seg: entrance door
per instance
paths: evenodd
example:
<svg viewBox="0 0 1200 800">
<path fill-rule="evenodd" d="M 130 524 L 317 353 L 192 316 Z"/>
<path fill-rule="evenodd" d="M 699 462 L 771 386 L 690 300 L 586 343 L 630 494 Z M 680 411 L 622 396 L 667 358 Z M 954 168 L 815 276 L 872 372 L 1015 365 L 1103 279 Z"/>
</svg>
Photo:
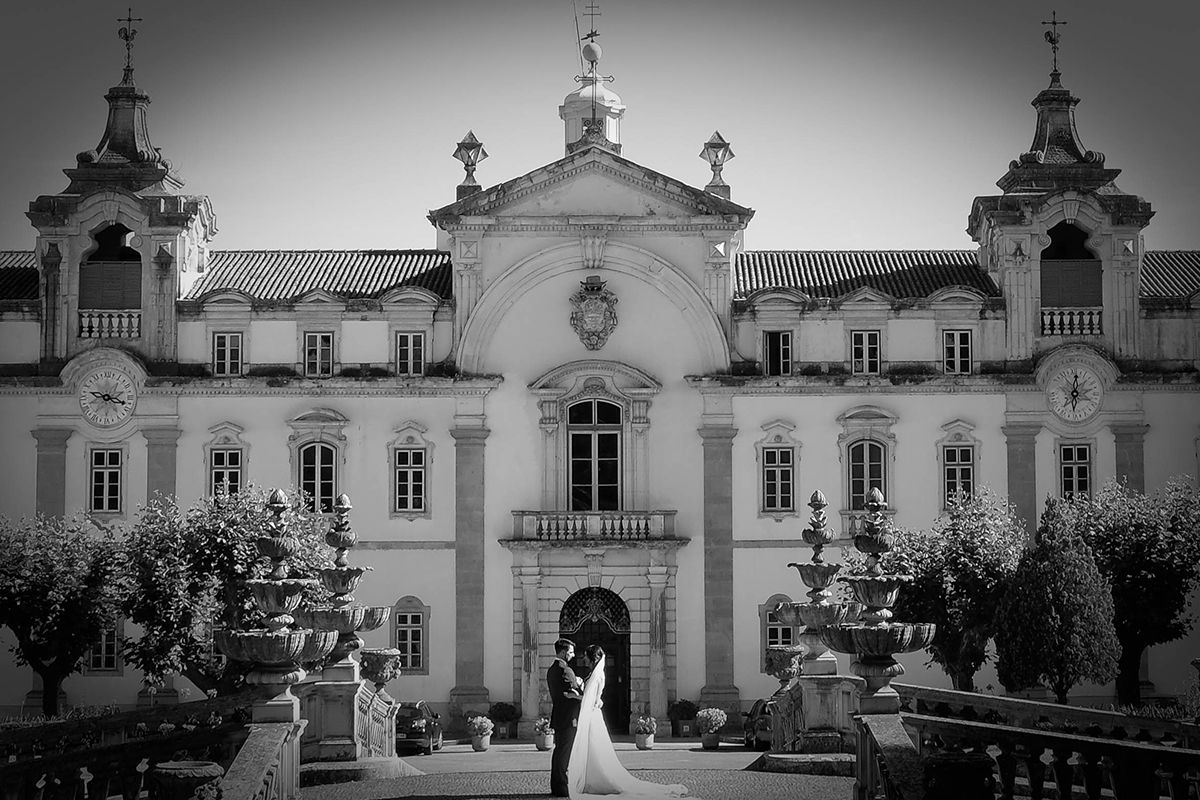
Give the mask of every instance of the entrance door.
<svg viewBox="0 0 1200 800">
<path fill-rule="evenodd" d="M 589 587 L 573 594 L 565 603 L 560 616 L 560 635 L 576 643 L 577 658 L 588 645 L 597 644 L 604 649 L 606 665 L 605 675 L 606 679 L 603 695 L 603 714 L 610 734 L 628 734 L 630 704 L 629 615 L 625 603 L 612 591 L 596 587 Z"/>
</svg>

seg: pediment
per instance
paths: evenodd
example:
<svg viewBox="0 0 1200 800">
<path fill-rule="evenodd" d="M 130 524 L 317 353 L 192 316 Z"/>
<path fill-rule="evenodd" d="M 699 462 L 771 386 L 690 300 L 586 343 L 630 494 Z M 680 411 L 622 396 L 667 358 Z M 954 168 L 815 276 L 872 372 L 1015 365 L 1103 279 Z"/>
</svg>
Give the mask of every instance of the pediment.
<svg viewBox="0 0 1200 800">
<path fill-rule="evenodd" d="M 895 298 L 870 286 L 862 286 L 843 295 L 839 300 L 839 304 L 844 308 L 848 306 L 857 306 L 890 305 L 894 302 Z"/>
<path fill-rule="evenodd" d="M 794 287 L 767 287 L 753 292 L 747 296 L 746 301 L 749 305 L 759 308 L 774 306 L 783 306 L 806 305 L 811 302 L 810 296 L 804 292 Z"/>
<path fill-rule="evenodd" d="M 938 289 L 928 294 L 928 300 L 934 303 L 982 303 L 987 299 L 981 292 L 971 287 L 959 285 L 950 285 Z"/>
<path fill-rule="evenodd" d="M 304 293 L 295 300 L 296 304 L 307 304 L 315 306 L 320 306 L 324 305 L 333 306 L 344 307 L 345 303 L 343 299 L 324 289 L 318 288 L 314 288 Z"/>
<path fill-rule="evenodd" d="M 754 211 L 724 198 L 687 185 L 600 148 L 587 148 L 522 176 L 476 193 L 448 206 L 430 212 L 429 218 L 437 224 L 453 223 L 464 217 L 595 217 L 690 218 L 700 216 L 737 216 L 748 222 Z"/>
</svg>

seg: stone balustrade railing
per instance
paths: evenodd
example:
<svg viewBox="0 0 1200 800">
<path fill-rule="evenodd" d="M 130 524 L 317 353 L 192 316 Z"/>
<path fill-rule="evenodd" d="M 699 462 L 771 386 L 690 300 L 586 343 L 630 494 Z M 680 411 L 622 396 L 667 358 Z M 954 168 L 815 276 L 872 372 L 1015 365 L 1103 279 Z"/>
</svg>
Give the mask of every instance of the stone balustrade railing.
<svg viewBox="0 0 1200 800">
<path fill-rule="evenodd" d="M 1101 335 L 1103 307 L 1042 307 L 1041 312 L 1041 335 L 1046 336 L 1081 335 Z"/>
<path fill-rule="evenodd" d="M 530 511 L 514 510 L 513 515 L 513 539 L 519 540 L 564 541 L 596 540 L 609 541 L 629 541 L 674 539 L 676 510 L 634 511 Z"/>
<path fill-rule="evenodd" d="M 874 800 L 879 797 L 888 800 L 922 800 L 925 795 L 923 785 L 923 772 L 918 749 L 898 714 L 862 715 L 854 717 L 856 735 L 856 762 L 853 794 L 854 800 Z"/>
<path fill-rule="evenodd" d="M 302 720 L 298 722 L 256 723 L 249 725 L 249 735 L 221 782 L 221 800 L 296 800 L 299 792 L 300 740 L 306 722 Z"/>
<path fill-rule="evenodd" d="M 141 324 L 142 312 L 138 309 L 127 309 L 123 310 L 82 310 L 78 311 L 79 323 L 79 338 L 139 338 L 141 334 Z"/>
<path fill-rule="evenodd" d="M 902 710 L 915 713 L 1008 725 L 1013 727 L 1049 729 L 1065 733 L 1075 733 L 1104 738 L 1139 741 L 1189 749 L 1200 749 L 1200 726 L 1188 722 L 1132 716 L 1118 712 L 967 692 L 918 686 L 893 682 L 892 686 L 900 694 Z"/>
<path fill-rule="evenodd" d="M 389 757 L 395 757 L 396 717 L 399 708 L 395 703 L 368 689 L 364 686 L 355 697 L 355 734 L 363 757 Z"/>
<path fill-rule="evenodd" d="M 999 784 L 1000 797 L 1008 800 L 1018 794 L 1043 797 L 1048 786 L 1054 786 L 1059 798 L 1069 798 L 1081 793 L 1091 800 L 1104 796 L 1120 800 L 1151 800 L 1193 797 L 1200 791 L 1200 751 L 1135 742 L 904 713 L 898 716 L 914 737 L 918 754 L 924 757 L 939 753 L 971 752 L 992 758 Z M 880 760 L 889 774 L 895 776 L 895 768 L 885 754 Z"/>
</svg>

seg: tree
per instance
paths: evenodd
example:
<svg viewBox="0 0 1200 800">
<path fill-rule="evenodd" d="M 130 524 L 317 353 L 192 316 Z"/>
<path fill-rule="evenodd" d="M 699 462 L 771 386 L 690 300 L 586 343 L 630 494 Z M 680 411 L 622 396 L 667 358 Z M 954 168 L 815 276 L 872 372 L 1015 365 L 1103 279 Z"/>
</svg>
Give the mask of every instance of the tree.
<svg viewBox="0 0 1200 800">
<path fill-rule="evenodd" d="M 1022 555 L 1013 578 L 998 607 L 996 637 L 999 681 L 1010 691 L 1046 684 L 1054 692 L 1057 702 L 1065 704 L 1070 688 L 1085 680 L 1103 684 L 1115 676 L 1117 643 L 1113 622 L 1112 589 L 1107 579 L 1101 574 L 1085 541 L 1062 531 L 1062 501 L 1051 499 L 1044 514 L 1035 545 Z"/>
<path fill-rule="evenodd" d="M 144 672 L 148 684 L 158 684 L 168 673 L 179 672 L 205 693 L 227 694 L 240 687 L 248 665 L 221 659 L 212 642 L 214 627 L 240 628 L 257 626 L 262 620 L 244 581 L 264 575 L 271 562 L 258 554 L 255 539 L 264 533 L 272 514 L 266 507 L 267 491 L 248 486 L 240 492 L 202 499 L 183 512 L 172 497 L 157 496 L 141 509 L 128 537 L 131 587 L 123 608 L 128 619 L 140 625 L 141 636 L 124 641 L 126 658 Z M 284 516 L 302 549 L 286 563 L 291 577 L 309 577 L 331 562 L 332 552 L 322 539 L 330 524 L 319 514 L 310 511 L 300 495 L 292 493 Z M 322 599 L 319 584 L 305 594 L 308 601 Z"/>
<path fill-rule="evenodd" d="M 17 665 L 29 665 L 43 682 L 42 713 L 48 717 L 57 716 L 59 695 L 63 680 L 80 669 L 84 657 L 106 629 L 114 626 L 124 588 L 123 549 L 113 533 L 82 518 L 68 520 L 41 515 L 15 522 L 0 518 L 0 624 L 11 629 L 17 641 L 12 649 Z"/>
<path fill-rule="evenodd" d="M 933 661 L 949 675 L 956 690 L 975 691 L 974 676 L 987 660 L 988 641 L 994 637 L 996 611 L 1029 538 L 1012 505 L 983 487 L 974 494 L 956 496 L 930 530 L 898 530 L 894 547 L 895 561 L 914 578 L 901 591 L 894 609 L 897 619 L 936 623 L 937 635 L 928 650 Z"/>
<path fill-rule="evenodd" d="M 1190 598 L 1200 582 L 1200 501 L 1195 486 L 1175 478 L 1150 496 L 1132 489 L 1122 482 L 1110 481 L 1094 497 L 1076 496 L 1062 505 L 1061 528 L 1085 539 L 1091 548 L 1100 571 L 1112 584 L 1115 630 L 1121 647 L 1116 685 L 1119 704 L 1140 705 L 1139 665 L 1145 648 L 1175 640 L 1188 633 L 1196 620 L 1189 614 Z"/>
</svg>

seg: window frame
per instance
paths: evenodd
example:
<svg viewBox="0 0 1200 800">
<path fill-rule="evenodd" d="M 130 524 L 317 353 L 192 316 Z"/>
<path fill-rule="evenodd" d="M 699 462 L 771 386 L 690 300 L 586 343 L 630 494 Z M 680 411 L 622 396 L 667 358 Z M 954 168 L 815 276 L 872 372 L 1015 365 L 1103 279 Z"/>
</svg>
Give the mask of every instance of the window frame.
<svg viewBox="0 0 1200 800">
<path fill-rule="evenodd" d="M 885 499 L 889 497 L 888 447 L 885 443 L 873 438 L 863 437 L 850 442 L 847 446 L 847 471 L 845 476 L 847 483 L 847 510 L 853 513 L 863 513 L 867 511 L 866 500 L 872 488 L 879 488 Z M 866 451 L 871 450 L 878 452 L 879 482 L 878 486 L 874 485 L 870 470 L 874 462 L 867 458 L 862 465 L 864 472 L 864 485 L 861 495 L 856 495 L 854 488 L 855 479 L 854 475 L 856 450 Z M 855 508 L 855 498 L 861 496 L 862 501 L 860 507 Z"/>
<path fill-rule="evenodd" d="M 775 646 L 770 644 L 770 629 L 774 627 L 779 628 L 786 628 L 790 630 L 791 645 L 798 644 L 798 633 L 795 626 L 788 626 L 781 622 L 770 620 L 774 613 L 774 608 L 781 602 L 793 602 L 789 595 L 778 593 L 771 596 L 763 603 L 758 606 L 759 622 L 759 634 L 760 644 L 759 648 L 760 662 L 759 672 L 766 672 L 766 654 L 768 647 Z"/>
<path fill-rule="evenodd" d="M 796 511 L 796 492 L 795 479 L 796 467 L 795 448 L 789 445 L 785 446 L 763 446 L 760 464 L 761 498 L 760 511 L 766 515 L 791 513 Z M 786 455 L 786 463 L 778 460 L 772 463 L 772 456 L 778 457 Z M 773 493 L 770 488 L 773 483 L 776 488 Z"/>
<path fill-rule="evenodd" d="M 87 468 L 87 507 L 90 514 L 110 516 L 119 516 L 125 512 L 126 470 L 128 461 L 125 447 L 98 443 L 88 447 Z M 116 508 L 96 508 L 97 469 L 116 475 Z M 118 464 L 114 466 L 110 464 L 96 465 L 96 457 L 98 453 L 116 454 Z M 106 492 L 106 497 L 110 494 Z"/>
<path fill-rule="evenodd" d="M 430 675 L 429 629 L 430 607 L 414 595 L 407 595 L 397 600 L 392 609 L 390 630 L 391 647 L 401 651 L 402 655 L 401 671 L 406 675 Z M 400 645 L 411 643 L 412 639 L 402 642 L 400 638 L 400 616 L 413 614 L 421 614 L 421 622 L 415 625 L 409 624 L 404 626 L 404 631 L 418 631 L 421 662 L 416 668 L 410 665 L 408 648 Z"/>
<path fill-rule="evenodd" d="M 305 493 L 311 498 L 310 511 L 323 514 L 332 514 L 335 501 L 340 492 L 339 484 L 341 473 L 338 447 L 330 442 L 318 440 L 302 443 L 297 448 L 297 464 L 296 485 L 299 490 Z M 332 471 L 332 477 L 328 482 L 331 488 L 327 497 L 319 491 L 326 482 L 319 473 L 327 465 L 323 463 L 314 463 L 313 489 L 318 491 L 309 491 L 306 487 L 306 481 L 304 477 L 305 463 L 305 454 L 309 452 L 320 453 L 329 452 L 329 467 Z"/>
<path fill-rule="evenodd" d="M 784 330 L 772 329 L 761 331 L 762 363 L 762 372 L 764 376 L 773 377 L 788 377 L 793 374 L 794 352 L 794 339 L 792 330 Z M 778 354 L 775 360 L 778 371 L 772 371 L 773 362 L 771 342 L 773 338 L 778 342 Z"/>
<path fill-rule="evenodd" d="M 851 375 L 858 376 L 877 376 L 882 374 L 883 357 L 882 342 L 882 330 L 876 328 L 872 329 L 853 329 L 849 331 L 850 341 L 849 362 Z M 874 348 L 874 368 L 870 369 L 872 362 L 867 353 Z M 862 349 L 863 355 L 862 359 L 856 359 L 856 351 Z M 859 360 L 863 362 L 863 369 L 857 369 L 856 365 Z"/>
<path fill-rule="evenodd" d="M 335 332 L 331 330 L 305 330 L 302 335 L 303 348 L 301 352 L 304 378 L 326 378 L 333 377 L 337 361 Z M 310 353 L 313 349 L 312 337 L 328 337 L 328 366 L 326 371 L 322 371 L 322 361 L 321 357 L 322 343 L 318 338 L 316 346 L 315 370 L 310 369 Z"/>
<path fill-rule="evenodd" d="M 944 328 L 942 332 L 942 369 L 944 374 L 958 376 L 973 374 L 975 357 L 974 352 L 973 331 L 968 328 Z M 966 350 L 965 365 L 961 352 L 964 345 L 962 341 L 964 337 Z M 952 343 L 949 341 L 952 337 L 960 340 Z"/>
<path fill-rule="evenodd" d="M 427 360 L 427 339 L 425 331 L 403 330 L 396 330 L 393 341 L 395 352 L 394 363 L 397 375 L 416 377 L 425 375 Z M 403 337 L 408 339 L 407 349 L 409 356 L 406 361 L 401 361 L 401 341 Z M 413 342 L 417 343 L 418 357 L 414 359 L 412 354 L 414 349 Z"/>
<path fill-rule="evenodd" d="M 599 397 L 581 397 L 566 403 L 564 407 L 565 422 L 567 486 L 566 499 L 568 510 L 582 512 L 619 511 L 625 510 L 625 498 L 626 444 L 625 440 L 626 410 L 623 405 L 611 398 Z M 588 461 L 591 478 L 588 488 L 591 497 L 590 508 L 575 508 L 575 496 L 576 480 L 575 464 L 584 459 L 575 457 L 575 441 L 578 436 L 587 437 L 591 443 Z M 592 408 L 591 423 L 575 423 L 570 421 L 571 409 L 589 403 Z M 616 483 L 601 483 L 600 478 L 601 461 L 616 461 Z M 600 404 L 613 407 L 618 415 L 618 422 L 602 423 L 598 421 Z M 600 449 L 602 440 L 616 439 L 616 457 L 601 458 Z M 602 508 L 600 493 L 606 487 L 614 487 L 615 508 Z"/>
<path fill-rule="evenodd" d="M 402 446 L 392 448 L 393 461 L 392 484 L 392 511 L 395 516 L 426 516 L 428 505 L 428 489 L 427 454 L 424 446 Z M 401 472 L 409 476 L 407 483 L 409 490 L 404 496 L 410 504 L 406 509 L 401 507 Z M 408 464 L 401 465 L 399 461 L 401 454 L 409 454 L 410 460 Z M 414 482 L 412 475 L 418 475 L 419 490 L 415 492 L 411 488 Z M 420 464 L 413 464 L 410 457 L 414 454 L 420 454 Z M 413 508 L 412 502 L 415 498 L 420 504 Z"/>
<path fill-rule="evenodd" d="M 245 455 L 244 447 L 210 447 L 209 452 L 209 467 L 208 496 L 212 497 L 217 495 L 219 489 L 223 484 L 226 488 L 226 493 L 230 495 L 237 494 L 245 485 L 244 465 Z M 223 454 L 226 458 L 231 454 L 237 453 L 237 465 L 217 464 L 219 454 Z M 236 474 L 237 478 L 236 482 L 230 482 L 227 477 L 231 473 Z M 223 474 L 226 479 L 222 481 L 217 480 L 217 473 Z"/>
<path fill-rule="evenodd" d="M 1058 497 L 1069 498 L 1076 494 L 1091 498 L 1095 482 L 1094 477 L 1095 446 L 1092 440 L 1061 440 L 1056 443 Z M 1072 492 L 1067 489 L 1068 480 L 1075 485 L 1081 480 L 1078 474 L 1080 467 L 1083 472 L 1082 480 L 1086 487 L 1081 492 L 1076 487 Z M 1086 452 L 1086 459 L 1080 461 L 1075 457 L 1081 448 Z M 1069 448 L 1072 452 L 1072 460 L 1068 461 L 1065 454 Z M 1067 477 L 1068 468 L 1072 473 L 1071 479 Z"/>
<path fill-rule="evenodd" d="M 213 331 L 211 340 L 212 344 L 212 369 L 214 377 L 241 377 L 244 373 L 244 337 L 242 331 Z M 224 360 L 219 359 L 220 346 L 219 341 L 223 336 L 226 340 L 225 349 L 227 355 Z M 236 338 L 236 362 L 228 356 L 230 349 L 230 342 Z"/>
<path fill-rule="evenodd" d="M 123 676 L 124 666 L 122 642 L 124 636 L 124 618 L 118 617 L 102 630 L 100 639 L 91 646 L 83 658 L 81 673 L 92 675 Z M 103 646 L 105 637 L 111 633 L 112 640 L 112 666 L 96 665 L 97 645 Z"/>
</svg>

